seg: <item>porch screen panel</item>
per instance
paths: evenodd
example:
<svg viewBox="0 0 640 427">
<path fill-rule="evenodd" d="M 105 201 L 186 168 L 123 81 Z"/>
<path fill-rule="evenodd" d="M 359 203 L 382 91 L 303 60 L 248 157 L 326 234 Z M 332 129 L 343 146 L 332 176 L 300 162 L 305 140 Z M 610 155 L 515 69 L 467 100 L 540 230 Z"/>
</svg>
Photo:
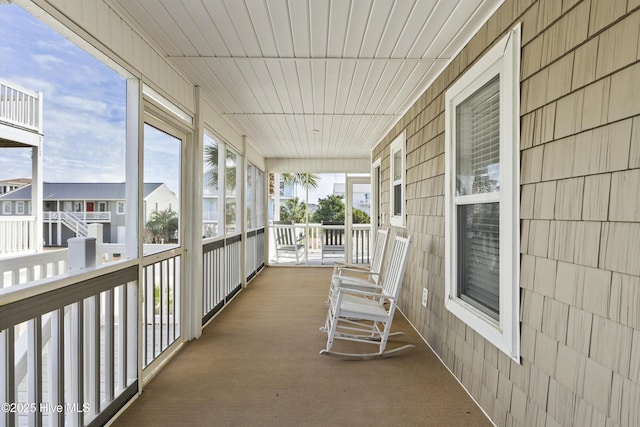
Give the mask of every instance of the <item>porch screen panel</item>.
<svg viewBox="0 0 640 427">
<path fill-rule="evenodd" d="M 495 319 L 499 319 L 499 276 L 500 266 L 499 247 L 500 235 L 499 222 L 500 206 L 499 202 L 500 180 L 500 110 L 499 76 L 496 76 L 464 101 L 456 107 L 456 185 L 457 207 L 456 211 L 457 233 L 457 296 L 466 301 Z"/>
</svg>

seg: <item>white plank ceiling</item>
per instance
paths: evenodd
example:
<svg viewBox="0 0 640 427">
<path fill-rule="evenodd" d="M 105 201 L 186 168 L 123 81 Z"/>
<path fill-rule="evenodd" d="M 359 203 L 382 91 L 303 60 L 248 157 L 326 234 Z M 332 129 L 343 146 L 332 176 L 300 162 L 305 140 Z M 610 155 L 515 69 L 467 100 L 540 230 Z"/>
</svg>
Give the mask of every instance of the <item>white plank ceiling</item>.
<svg viewBox="0 0 640 427">
<path fill-rule="evenodd" d="M 133 24 L 180 70 L 204 91 L 218 109 L 265 157 L 288 158 L 368 158 L 372 149 L 443 69 L 450 59 L 504 0 L 120 0 L 112 0 L 133 20 Z"/>
</svg>

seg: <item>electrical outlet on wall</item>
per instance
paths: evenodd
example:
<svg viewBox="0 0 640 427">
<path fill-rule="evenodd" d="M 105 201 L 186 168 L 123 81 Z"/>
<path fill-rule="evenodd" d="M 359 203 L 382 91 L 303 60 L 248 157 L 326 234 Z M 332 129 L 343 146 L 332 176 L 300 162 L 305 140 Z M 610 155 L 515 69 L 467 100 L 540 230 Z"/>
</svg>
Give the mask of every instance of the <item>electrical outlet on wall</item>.
<svg viewBox="0 0 640 427">
<path fill-rule="evenodd" d="M 423 287 L 422 300 L 422 305 L 423 307 L 427 307 L 428 295 L 428 289 L 425 287 Z"/>
</svg>

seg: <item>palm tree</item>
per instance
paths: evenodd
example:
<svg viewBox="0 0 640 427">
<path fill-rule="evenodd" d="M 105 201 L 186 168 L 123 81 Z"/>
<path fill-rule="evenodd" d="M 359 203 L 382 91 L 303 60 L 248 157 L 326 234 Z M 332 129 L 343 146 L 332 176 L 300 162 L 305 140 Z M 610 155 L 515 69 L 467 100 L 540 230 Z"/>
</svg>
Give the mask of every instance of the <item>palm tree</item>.
<svg viewBox="0 0 640 427">
<path fill-rule="evenodd" d="M 290 184 L 294 185 L 294 189 L 296 185 L 302 186 L 305 190 L 305 197 L 308 201 L 308 193 L 310 188 L 317 189 L 319 185 L 320 177 L 319 175 L 311 173 L 283 173 L 282 175 L 283 181 L 285 185 Z M 303 216 L 300 220 L 300 222 L 308 222 L 308 211 L 306 208 L 306 202 L 304 205 L 304 212 Z M 297 201 L 297 196 L 295 200 Z"/>
<path fill-rule="evenodd" d="M 212 189 L 218 190 L 219 174 L 219 150 L 217 145 L 205 145 L 205 160 L 206 164 L 210 169 L 211 173 L 208 184 Z M 233 191 L 236 187 L 236 165 L 231 167 L 225 167 L 225 175 L 226 189 Z"/>
<path fill-rule="evenodd" d="M 283 173 L 282 177 L 285 184 L 290 184 L 299 185 L 305 188 L 317 189 L 319 185 L 320 176 L 316 174 L 310 173 Z"/>
<path fill-rule="evenodd" d="M 152 234 L 154 243 L 160 243 L 175 240 L 175 236 L 179 226 L 178 213 L 169 209 L 162 211 L 155 211 L 151 213 L 150 218 L 145 227 Z"/>
<path fill-rule="evenodd" d="M 284 221 L 292 221 L 296 223 L 304 222 L 306 215 L 307 211 L 306 207 L 306 203 L 300 202 L 298 198 L 294 197 L 295 198 L 287 199 L 285 202 L 280 208 L 280 219 Z"/>
</svg>

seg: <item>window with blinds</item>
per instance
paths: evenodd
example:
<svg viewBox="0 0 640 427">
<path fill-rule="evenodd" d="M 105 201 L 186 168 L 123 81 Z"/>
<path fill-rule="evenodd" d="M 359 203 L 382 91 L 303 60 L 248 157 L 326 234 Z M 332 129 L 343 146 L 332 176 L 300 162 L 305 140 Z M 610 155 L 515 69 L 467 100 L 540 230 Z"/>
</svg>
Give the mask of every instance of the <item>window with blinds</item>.
<svg viewBox="0 0 640 427">
<path fill-rule="evenodd" d="M 405 148 L 406 140 L 404 131 L 392 141 L 390 148 L 391 183 L 390 200 L 391 212 L 390 221 L 391 225 L 396 226 L 405 227 Z"/>
<path fill-rule="evenodd" d="M 456 192 L 457 196 L 499 191 L 500 136 L 499 131 L 500 120 L 499 79 L 499 74 L 472 95 L 456 107 L 456 131 L 457 147 L 456 160 L 457 184 Z"/>
<path fill-rule="evenodd" d="M 520 24 L 499 40 L 445 91 L 445 219 L 445 307 L 451 313 L 514 360 L 519 363 L 519 306 L 520 302 L 519 279 L 519 156 Z"/>
<path fill-rule="evenodd" d="M 500 108 L 499 75 L 497 75 L 456 107 L 456 195 L 457 237 L 457 296 L 495 319 L 499 319 L 499 245 L 500 237 L 499 216 L 500 212 L 499 203 L 490 197 L 483 203 L 472 197 L 460 197 L 480 194 L 493 193 L 498 197 L 500 186 Z"/>
</svg>

